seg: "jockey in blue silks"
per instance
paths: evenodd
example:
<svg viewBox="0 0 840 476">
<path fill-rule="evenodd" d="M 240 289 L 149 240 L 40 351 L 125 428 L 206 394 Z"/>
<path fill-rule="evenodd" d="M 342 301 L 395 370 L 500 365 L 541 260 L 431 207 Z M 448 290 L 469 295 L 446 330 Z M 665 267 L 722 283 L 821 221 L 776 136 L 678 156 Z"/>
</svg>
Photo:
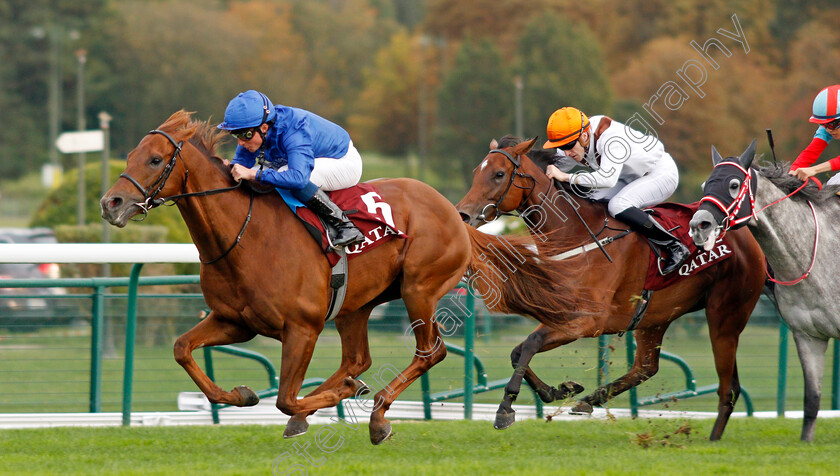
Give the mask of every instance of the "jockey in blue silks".
<svg viewBox="0 0 840 476">
<path fill-rule="evenodd" d="M 263 94 L 253 89 L 239 94 L 230 101 L 225 111 L 224 120 L 217 128 L 229 131 L 237 139 L 238 143 L 230 172 L 235 180 L 248 180 L 288 190 L 308 208 L 321 217 L 337 231 L 330 241 L 338 248 L 364 241 L 364 235 L 331 200 L 324 192 L 356 186 L 361 178 L 362 161 L 347 132 L 339 126 L 311 112 L 302 109 L 274 104 Z M 262 165 L 258 170 L 254 168 L 255 164 Z"/>
</svg>

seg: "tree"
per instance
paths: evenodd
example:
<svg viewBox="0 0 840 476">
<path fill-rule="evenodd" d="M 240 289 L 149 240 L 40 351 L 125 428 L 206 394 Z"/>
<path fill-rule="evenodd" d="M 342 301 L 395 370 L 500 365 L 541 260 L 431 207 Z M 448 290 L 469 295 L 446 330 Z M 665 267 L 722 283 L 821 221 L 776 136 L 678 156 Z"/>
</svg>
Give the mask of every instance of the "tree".
<svg viewBox="0 0 840 476">
<path fill-rule="evenodd" d="M 432 161 L 436 172 L 444 176 L 452 173 L 457 182 L 454 186 L 461 190 L 472 181 L 472 170 L 486 153 L 491 139 L 511 132 L 513 125 L 513 84 L 511 70 L 503 65 L 501 54 L 492 42 L 486 39 L 474 41 L 468 38 L 461 45 L 452 68 L 445 77 L 438 95 L 438 127 L 436 131 L 435 153 Z"/>
<path fill-rule="evenodd" d="M 584 24 L 574 24 L 559 16 L 535 17 L 529 24 L 519 42 L 518 68 L 524 79 L 523 103 L 524 131 L 526 136 L 544 135 L 548 117 L 557 109 L 564 106 L 575 106 L 590 115 L 609 114 L 613 95 L 606 74 L 602 51 L 597 39 Z"/>
<path fill-rule="evenodd" d="M 417 60 L 422 53 L 418 38 L 413 38 L 405 33 L 399 33 L 393 36 L 390 44 L 377 53 L 373 66 L 365 71 L 364 89 L 361 93 L 348 123 L 351 134 L 358 146 L 367 149 L 374 149 L 387 154 L 404 154 L 413 149 L 418 142 L 418 133 L 420 81 L 426 81 L 420 75 L 427 72 L 421 70 L 421 62 Z"/>
</svg>

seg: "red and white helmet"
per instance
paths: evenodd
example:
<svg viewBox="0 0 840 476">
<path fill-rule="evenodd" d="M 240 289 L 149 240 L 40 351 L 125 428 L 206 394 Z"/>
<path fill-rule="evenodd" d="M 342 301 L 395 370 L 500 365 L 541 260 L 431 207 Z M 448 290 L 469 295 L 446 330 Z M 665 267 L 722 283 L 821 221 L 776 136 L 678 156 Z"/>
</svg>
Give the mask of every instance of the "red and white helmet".
<svg viewBox="0 0 840 476">
<path fill-rule="evenodd" d="M 840 85 L 832 85 L 821 90 L 815 98 L 813 104 L 813 111 L 809 121 L 818 124 L 826 124 L 836 119 L 840 118 Z"/>
</svg>

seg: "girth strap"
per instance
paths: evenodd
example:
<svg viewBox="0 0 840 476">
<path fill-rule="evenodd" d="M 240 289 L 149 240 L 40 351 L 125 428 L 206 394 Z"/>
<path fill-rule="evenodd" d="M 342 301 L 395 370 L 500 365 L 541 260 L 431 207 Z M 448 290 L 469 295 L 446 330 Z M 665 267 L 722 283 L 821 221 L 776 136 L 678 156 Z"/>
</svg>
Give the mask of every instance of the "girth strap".
<svg viewBox="0 0 840 476">
<path fill-rule="evenodd" d="M 638 301 L 634 315 L 627 329 L 618 333 L 618 337 L 622 337 L 627 332 L 632 332 L 637 327 L 644 315 L 648 306 L 653 290 L 644 289 Z"/>
<path fill-rule="evenodd" d="M 348 260 L 346 250 L 342 248 L 336 251 L 340 258 L 338 262 L 333 267 L 331 272 L 330 287 L 332 291 L 331 298 L 325 322 L 329 322 L 335 318 L 343 305 L 346 295 L 348 280 L 347 281 L 348 269 Z"/>
</svg>

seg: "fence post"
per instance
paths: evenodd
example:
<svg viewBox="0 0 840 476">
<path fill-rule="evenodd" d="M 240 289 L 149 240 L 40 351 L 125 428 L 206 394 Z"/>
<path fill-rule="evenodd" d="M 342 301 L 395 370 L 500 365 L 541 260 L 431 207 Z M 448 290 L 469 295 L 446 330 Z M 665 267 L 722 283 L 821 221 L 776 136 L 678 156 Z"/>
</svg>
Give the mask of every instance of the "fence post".
<svg viewBox="0 0 840 476">
<path fill-rule="evenodd" d="M 633 332 L 626 333 L 627 338 L 626 345 L 627 358 L 628 370 L 630 370 L 634 364 L 635 356 L 635 350 L 636 346 Z M 638 396 L 636 387 L 629 388 L 629 393 L 631 416 L 634 418 L 638 417 Z"/>
<path fill-rule="evenodd" d="M 205 368 L 206 374 L 211 381 L 215 382 L 215 378 L 212 355 L 211 347 L 203 347 L 203 353 L 205 361 Z M 220 422 L 218 409 L 218 405 L 214 403 L 210 402 L 212 420 L 214 424 L 219 424 Z"/>
<path fill-rule="evenodd" d="M 777 395 L 777 417 L 785 417 L 786 383 L 788 352 L 788 339 L 789 329 L 785 322 L 781 320 L 779 331 L 779 355 L 778 372 Z"/>
<path fill-rule="evenodd" d="M 609 346 L 610 336 L 602 334 L 598 339 L 598 378 L 597 382 L 599 387 L 605 385 L 609 380 L 609 363 L 610 351 Z"/>
<path fill-rule="evenodd" d="M 469 420 L 472 418 L 472 409 L 474 393 L 474 347 L 475 325 L 475 297 L 471 291 L 467 288 L 467 306 L 469 313 L 466 318 L 464 344 L 465 369 L 464 384 L 464 419 Z"/>
<path fill-rule="evenodd" d="M 89 405 L 89 412 L 94 413 L 101 412 L 101 391 L 102 369 L 102 342 L 104 314 L 105 305 L 104 298 L 104 286 L 98 285 L 94 287 L 92 307 L 91 338 L 90 390 Z"/>
<path fill-rule="evenodd" d="M 129 280 L 126 325 L 124 368 L 123 398 L 122 421 L 122 426 L 130 426 L 132 397 L 135 344 L 137 305 L 137 300 L 139 275 L 144 263 L 138 263 L 133 265 L 130 275 Z"/>
<path fill-rule="evenodd" d="M 840 410 L 840 339 L 834 339 L 834 356 L 832 370 L 832 386 L 831 409 L 834 410 Z"/>
</svg>

